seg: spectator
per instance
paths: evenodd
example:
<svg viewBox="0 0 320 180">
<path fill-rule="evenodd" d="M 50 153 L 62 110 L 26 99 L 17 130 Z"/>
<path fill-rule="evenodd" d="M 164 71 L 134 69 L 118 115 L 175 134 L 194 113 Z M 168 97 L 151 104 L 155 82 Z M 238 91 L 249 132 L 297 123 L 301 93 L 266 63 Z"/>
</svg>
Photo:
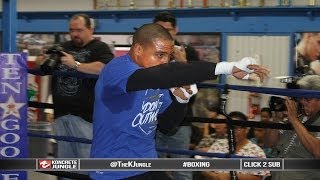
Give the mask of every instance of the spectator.
<svg viewBox="0 0 320 180">
<path fill-rule="evenodd" d="M 260 112 L 261 118 L 261 122 L 270 123 L 272 120 L 272 112 L 270 108 L 265 107 L 260 110 L 261 114 Z"/>
<path fill-rule="evenodd" d="M 265 153 L 267 158 L 269 158 L 273 157 L 272 152 L 272 148 L 268 147 L 265 143 L 265 139 L 267 138 L 266 135 L 266 129 L 262 128 L 253 128 L 254 137 L 249 140 L 256 144 L 264 150 L 264 154 Z"/>
<path fill-rule="evenodd" d="M 258 145 L 263 149 L 265 153 L 267 158 L 269 158 L 273 157 L 272 152 L 272 148 L 266 145 L 268 144 L 265 143 L 266 135 L 266 129 L 262 128 L 251 128 L 253 131 L 253 137 L 249 139 L 252 141 L 252 142 Z M 271 123 L 272 121 L 272 113 L 270 109 L 270 108 L 265 107 L 261 109 L 261 114 L 260 112 L 261 118 L 261 122 L 266 123 Z"/>
<path fill-rule="evenodd" d="M 258 146 L 247 139 L 248 128 L 239 126 L 236 126 L 234 131 L 235 135 L 235 154 L 239 156 L 243 156 L 261 158 L 266 158 L 264 151 Z M 257 179 L 261 179 L 265 176 L 269 176 L 269 171 L 237 171 L 237 179 L 240 180 Z M 208 152 L 217 153 L 228 153 L 229 151 L 228 139 L 220 139 L 212 144 Z M 201 173 L 208 179 L 230 179 L 230 173 L 223 171 L 205 171 Z M 229 113 L 229 117 L 233 120 L 249 121 L 243 113 L 236 111 Z"/>
<path fill-rule="evenodd" d="M 210 125 L 213 125 L 214 131 L 207 135 L 203 137 L 203 138 L 200 142 L 196 148 L 196 150 L 200 150 L 201 151 L 207 152 L 213 143 L 218 139 L 226 139 L 227 137 L 227 124 L 223 123 L 210 123 Z M 224 115 L 220 114 L 217 117 L 216 115 L 216 119 L 226 119 L 226 117 Z"/>
<path fill-rule="evenodd" d="M 320 132 L 310 132 L 306 129 L 304 125 L 313 125 L 320 126 L 320 99 L 316 98 L 300 98 L 299 102 L 301 103 L 303 110 L 303 117 L 298 114 L 297 102 L 286 97 L 286 105 L 288 113 L 288 120 L 294 128 L 294 131 L 290 130 L 283 130 L 267 129 L 267 135 L 269 142 L 274 144 L 277 152 L 278 152 L 277 157 L 282 158 L 320 158 Z M 302 179 L 319 179 L 320 175 L 320 172 L 316 171 L 278 171 L 276 172 L 272 172 L 272 179 L 278 180 L 287 179 L 295 180 Z M 320 90 L 320 75 L 308 75 L 299 80 L 297 83 L 301 89 L 314 90 Z"/>
<path fill-rule="evenodd" d="M 214 133 L 215 129 L 214 126 L 217 124 L 211 123 L 204 123 L 203 126 L 203 136 L 207 136 Z M 221 115 L 219 116 L 219 110 L 216 108 L 209 109 L 207 108 L 208 111 L 206 111 L 206 117 L 209 118 L 215 119 L 217 118 L 218 120 L 218 115 L 220 118 L 224 115 Z"/>
</svg>

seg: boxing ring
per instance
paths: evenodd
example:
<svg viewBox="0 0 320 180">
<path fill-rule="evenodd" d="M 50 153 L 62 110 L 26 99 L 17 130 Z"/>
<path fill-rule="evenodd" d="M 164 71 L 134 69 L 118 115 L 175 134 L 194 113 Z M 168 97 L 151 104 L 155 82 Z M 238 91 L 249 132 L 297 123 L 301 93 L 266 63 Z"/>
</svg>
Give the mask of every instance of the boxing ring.
<svg viewBox="0 0 320 180">
<path fill-rule="evenodd" d="M 282 96 L 297 97 L 320 98 L 320 92 L 312 90 L 290 89 L 246 86 L 232 85 L 220 84 L 198 83 L 198 88 L 212 88 L 224 90 L 224 92 L 231 90 L 253 92 L 265 94 L 269 94 Z M 228 120 L 215 119 L 199 117 L 192 117 L 192 122 L 209 123 L 227 123 L 228 127 L 229 141 L 233 142 L 232 132 L 233 126 L 238 126 L 262 128 L 280 129 L 289 130 L 293 129 L 290 124 L 272 123 L 273 124 L 254 121 L 243 121 L 227 119 Z M 8 65 L 9 63 L 8 69 L 15 67 L 14 69 L 8 70 L 8 74 L 3 77 L 12 77 L 8 79 L 20 80 L 18 78 L 14 78 L 20 73 L 24 74 L 29 73 L 38 76 L 42 76 L 46 75 L 37 69 L 28 69 L 25 63 L 26 57 L 20 56 L 24 58 L 16 58 L 17 62 L 13 62 L 13 58 L 10 55 L 5 58 Z M 26 119 L 19 129 L 27 132 L 27 133 L 19 136 L 19 139 L 24 141 L 25 145 L 28 137 L 45 138 L 55 139 L 57 141 L 64 141 L 81 143 L 92 144 L 90 139 L 79 138 L 66 136 L 58 136 L 46 134 L 41 134 L 29 132 L 27 130 Z M 224 154 L 220 153 L 212 153 L 199 151 L 180 149 L 162 149 L 158 148 L 157 151 L 171 153 L 194 156 L 196 155 L 219 158 L 255 158 L 253 157 L 244 157 L 238 156 L 232 153 L 233 149 L 229 149 L 231 153 Z M 80 179 L 89 179 L 89 177 L 85 175 L 73 172 L 49 171 L 37 171 L 40 173 L 55 175 L 61 177 Z M 71 76 L 81 78 L 97 78 L 97 76 L 80 73 L 69 73 L 54 71 L 52 75 L 55 76 Z M 54 108 L 53 104 L 31 101 L 25 103 L 30 107 L 39 108 Z M 20 91 L 23 94 L 21 102 L 26 101 L 26 94 L 27 90 L 26 81 L 25 84 L 22 83 Z M 315 126 L 307 125 L 306 128 L 311 132 L 320 132 L 320 126 Z M 9 157 L 8 158 L 27 158 L 27 153 L 25 150 L 21 155 Z M 13 89 L 10 84 L 0 82 L 7 85 L 1 88 L 3 93 L 6 87 Z M 3 109 L 1 124 L 3 124 L 5 113 Z M 8 116 L 17 116 L 13 111 Z M 26 118 L 25 113 L 20 116 Z M 16 98 L 15 100 L 16 104 L 18 102 Z M 27 80 L 22 78 L 24 82 Z M 10 101 L 10 96 L 8 96 Z"/>
</svg>

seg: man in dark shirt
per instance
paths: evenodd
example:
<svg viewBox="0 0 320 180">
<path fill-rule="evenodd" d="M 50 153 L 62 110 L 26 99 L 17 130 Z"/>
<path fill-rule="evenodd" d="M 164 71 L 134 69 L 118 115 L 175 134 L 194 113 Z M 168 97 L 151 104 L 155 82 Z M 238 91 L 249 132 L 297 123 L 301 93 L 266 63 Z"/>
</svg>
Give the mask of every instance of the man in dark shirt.
<svg viewBox="0 0 320 180">
<path fill-rule="evenodd" d="M 89 78 L 81 78 L 62 75 L 57 75 L 52 77 L 52 93 L 54 108 L 54 118 L 55 116 L 54 128 L 55 134 L 59 136 L 69 136 L 81 138 L 92 139 L 92 120 L 94 97 L 94 88 L 97 79 Z M 55 70 L 62 72 L 79 72 L 91 74 L 99 74 L 105 64 L 113 58 L 113 54 L 107 44 L 93 37 L 94 25 L 94 20 L 85 14 L 77 14 L 72 16 L 69 22 L 69 33 L 71 40 L 63 43 L 59 46 L 63 47 L 63 56 L 61 56 L 61 62 L 52 68 Z M 78 143 L 62 141 L 57 141 L 58 149 L 57 156 L 60 158 L 87 158 L 90 154 L 90 144 Z"/>
</svg>

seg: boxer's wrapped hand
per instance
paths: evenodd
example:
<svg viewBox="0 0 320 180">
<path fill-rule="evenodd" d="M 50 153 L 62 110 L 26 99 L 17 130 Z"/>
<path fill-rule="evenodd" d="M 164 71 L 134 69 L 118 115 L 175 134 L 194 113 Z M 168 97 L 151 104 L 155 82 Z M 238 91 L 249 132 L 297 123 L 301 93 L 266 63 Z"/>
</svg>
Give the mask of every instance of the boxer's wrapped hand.
<svg viewBox="0 0 320 180">
<path fill-rule="evenodd" d="M 170 90 L 175 97 L 178 102 L 181 103 L 188 103 L 191 97 L 197 93 L 198 91 L 196 84 L 194 84 L 190 85 L 181 87 L 170 88 Z"/>
<path fill-rule="evenodd" d="M 250 57 L 246 57 L 237 62 L 223 62 L 217 63 L 215 71 L 215 75 L 224 74 L 231 74 L 235 77 L 239 79 L 243 79 L 256 80 L 256 75 L 259 77 L 261 82 L 263 82 L 264 78 L 269 74 L 269 70 L 257 64 L 257 62 L 254 58 Z M 257 74 L 255 75 L 252 74 Z"/>
</svg>

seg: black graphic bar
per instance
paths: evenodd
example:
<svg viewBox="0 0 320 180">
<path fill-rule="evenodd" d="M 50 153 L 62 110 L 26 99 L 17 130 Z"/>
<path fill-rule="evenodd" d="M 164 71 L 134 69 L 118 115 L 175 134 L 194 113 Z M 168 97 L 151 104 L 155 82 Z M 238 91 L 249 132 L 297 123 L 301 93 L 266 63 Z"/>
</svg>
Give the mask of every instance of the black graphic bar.
<svg viewBox="0 0 320 180">
<path fill-rule="evenodd" d="M 106 169 L 111 170 L 128 170 L 132 169 L 139 170 L 155 170 L 160 171 L 173 170 L 190 170 L 194 171 L 209 170 L 217 169 L 222 170 L 240 170 L 240 159 L 177 159 L 172 158 L 168 159 L 80 159 L 80 170 L 102 170 Z"/>
<path fill-rule="evenodd" d="M 0 170 L 35 170 L 36 168 L 36 164 L 37 160 L 35 159 L 0 159 Z"/>
<path fill-rule="evenodd" d="M 163 159 L 62 159 L 58 158 L 54 159 L 36 159 L 24 158 L 22 159 L 0 159 L 0 170 L 8 171 L 11 170 L 26 170 L 49 171 L 88 171 L 99 170 L 118 171 L 135 170 L 140 171 L 166 171 L 168 170 L 173 171 L 186 170 L 190 171 L 223 170 L 259 170 L 282 171 L 305 170 L 320 170 L 320 160 L 314 159 L 281 159 L 277 158 L 259 159 L 253 158 L 231 159 L 194 159 L 190 158 L 184 159 L 177 159 L 173 158 Z"/>
<path fill-rule="evenodd" d="M 316 159 L 284 159 L 284 169 L 287 170 L 319 170 L 320 168 L 320 160 Z"/>
</svg>

